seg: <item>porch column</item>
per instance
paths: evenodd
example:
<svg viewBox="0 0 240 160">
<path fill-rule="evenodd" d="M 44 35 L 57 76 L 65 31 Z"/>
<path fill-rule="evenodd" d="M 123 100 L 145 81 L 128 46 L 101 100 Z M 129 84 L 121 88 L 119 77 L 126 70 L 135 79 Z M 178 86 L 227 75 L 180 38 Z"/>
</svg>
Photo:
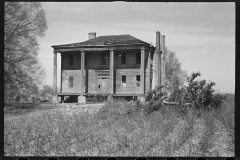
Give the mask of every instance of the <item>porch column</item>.
<svg viewBox="0 0 240 160">
<path fill-rule="evenodd" d="M 112 95 L 114 92 L 114 51 L 112 50 L 110 50 L 110 85 L 111 86 L 110 89 L 111 87 L 110 92 Z"/>
<path fill-rule="evenodd" d="M 61 82 L 60 87 L 60 93 L 62 93 L 62 72 L 63 66 L 62 68 L 63 64 L 63 57 L 61 52 L 60 56 L 61 54 L 61 71 L 60 84 Z"/>
<path fill-rule="evenodd" d="M 144 90 L 145 86 L 144 88 L 145 84 L 144 86 L 145 82 L 145 73 L 144 69 L 145 55 L 145 49 L 141 49 L 141 67 L 140 72 L 141 76 L 140 77 L 141 89 L 141 93 L 144 94 Z"/>
<path fill-rule="evenodd" d="M 56 105 L 58 101 L 57 92 L 57 52 L 54 52 L 54 57 L 53 72 L 53 102 L 51 102 L 55 105 Z"/>
<path fill-rule="evenodd" d="M 148 64 L 147 62 L 148 71 L 147 71 L 149 75 L 148 79 L 148 83 L 147 86 L 148 84 L 148 88 L 149 90 L 147 91 L 151 91 L 151 51 L 149 48 L 148 53 Z"/>
<path fill-rule="evenodd" d="M 85 93 L 84 82 L 84 78 L 85 64 L 85 52 L 82 51 L 81 54 L 81 92 L 84 93 Z"/>
</svg>

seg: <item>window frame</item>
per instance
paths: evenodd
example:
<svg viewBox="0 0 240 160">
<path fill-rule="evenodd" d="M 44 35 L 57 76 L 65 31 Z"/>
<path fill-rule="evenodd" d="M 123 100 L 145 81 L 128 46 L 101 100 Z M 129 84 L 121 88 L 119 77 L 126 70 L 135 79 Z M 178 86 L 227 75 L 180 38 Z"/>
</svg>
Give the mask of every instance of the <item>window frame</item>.
<svg viewBox="0 0 240 160">
<path fill-rule="evenodd" d="M 136 75 L 136 86 L 139 87 L 141 86 L 141 75 Z M 138 79 L 139 76 L 139 81 Z"/>
<path fill-rule="evenodd" d="M 127 78 L 126 75 L 121 75 L 121 88 L 125 88 L 127 85 L 126 86 L 127 82 Z M 125 81 L 123 81 L 123 77 L 125 77 Z"/>
<path fill-rule="evenodd" d="M 69 76 L 68 82 L 68 86 L 69 88 L 73 88 L 73 86 L 74 76 Z"/>
</svg>

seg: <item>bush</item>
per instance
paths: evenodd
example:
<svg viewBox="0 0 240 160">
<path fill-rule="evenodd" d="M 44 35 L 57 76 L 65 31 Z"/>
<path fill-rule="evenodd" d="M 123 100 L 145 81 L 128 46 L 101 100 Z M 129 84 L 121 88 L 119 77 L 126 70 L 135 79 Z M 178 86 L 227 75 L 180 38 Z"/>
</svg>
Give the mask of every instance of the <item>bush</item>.
<svg viewBox="0 0 240 160">
<path fill-rule="evenodd" d="M 87 102 L 92 103 L 98 103 L 102 102 L 107 101 L 108 97 L 108 94 L 100 93 L 102 94 L 89 94 L 86 100 Z"/>
<path fill-rule="evenodd" d="M 218 108 L 222 103 L 224 99 L 226 99 L 224 95 L 217 94 L 213 95 L 214 89 L 211 87 L 215 85 L 215 83 L 210 81 L 211 82 L 207 83 L 206 80 L 195 80 L 197 77 L 201 75 L 200 72 L 196 72 L 198 73 L 192 73 L 187 79 L 187 85 L 182 87 L 183 88 L 175 88 L 171 94 L 170 97 L 170 101 L 180 102 L 178 103 L 181 105 L 187 103 L 193 104 L 192 105 L 196 108 L 201 109 L 199 108 L 207 109 L 211 108 L 214 109 Z"/>
<path fill-rule="evenodd" d="M 213 97 L 211 101 L 211 105 L 210 103 L 211 108 L 215 109 L 219 108 L 224 101 L 225 99 L 226 101 L 226 97 L 225 96 L 218 93 L 218 94 L 213 95 Z"/>
</svg>

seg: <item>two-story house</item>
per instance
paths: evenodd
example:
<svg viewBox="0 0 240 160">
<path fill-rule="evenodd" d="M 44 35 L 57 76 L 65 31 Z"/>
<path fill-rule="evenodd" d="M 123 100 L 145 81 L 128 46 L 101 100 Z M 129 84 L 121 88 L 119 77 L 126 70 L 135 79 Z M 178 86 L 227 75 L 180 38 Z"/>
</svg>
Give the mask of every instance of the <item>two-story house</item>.
<svg viewBox="0 0 240 160">
<path fill-rule="evenodd" d="M 145 94 L 153 88 L 161 83 L 160 69 L 161 63 L 160 40 L 160 36 L 164 42 L 161 44 L 165 45 L 165 38 L 157 31 L 156 42 L 156 48 L 147 43 L 128 34 L 122 35 L 118 35 L 102 36 L 96 37 L 96 33 L 88 33 L 89 40 L 78 43 L 51 46 L 54 48 L 54 75 L 53 79 L 54 103 L 60 102 L 60 96 L 62 102 L 65 96 L 70 96 L 73 102 L 85 102 L 87 96 L 91 94 L 106 93 L 113 97 L 118 96 L 131 96 L 144 97 Z M 61 57 L 61 66 L 60 93 L 57 93 L 57 53 L 60 53 Z M 153 59 L 157 59 L 155 63 Z"/>
</svg>

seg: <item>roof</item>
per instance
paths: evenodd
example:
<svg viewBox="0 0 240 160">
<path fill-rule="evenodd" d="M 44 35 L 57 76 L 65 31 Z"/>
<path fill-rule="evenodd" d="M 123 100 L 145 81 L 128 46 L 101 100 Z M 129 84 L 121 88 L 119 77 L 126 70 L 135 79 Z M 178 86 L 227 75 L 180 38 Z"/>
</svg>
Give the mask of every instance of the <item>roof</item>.
<svg viewBox="0 0 240 160">
<path fill-rule="evenodd" d="M 51 46 L 54 47 L 73 47 L 90 46 L 100 46 L 121 45 L 125 45 L 142 44 L 149 44 L 145 42 L 132 36 L 128 34 L 123 34 L 125 35 L 117 35 L 101 36 L 85 41 L 78 43 L 73 43 L 69 44 L 59 45 Z"/>
</svg>

